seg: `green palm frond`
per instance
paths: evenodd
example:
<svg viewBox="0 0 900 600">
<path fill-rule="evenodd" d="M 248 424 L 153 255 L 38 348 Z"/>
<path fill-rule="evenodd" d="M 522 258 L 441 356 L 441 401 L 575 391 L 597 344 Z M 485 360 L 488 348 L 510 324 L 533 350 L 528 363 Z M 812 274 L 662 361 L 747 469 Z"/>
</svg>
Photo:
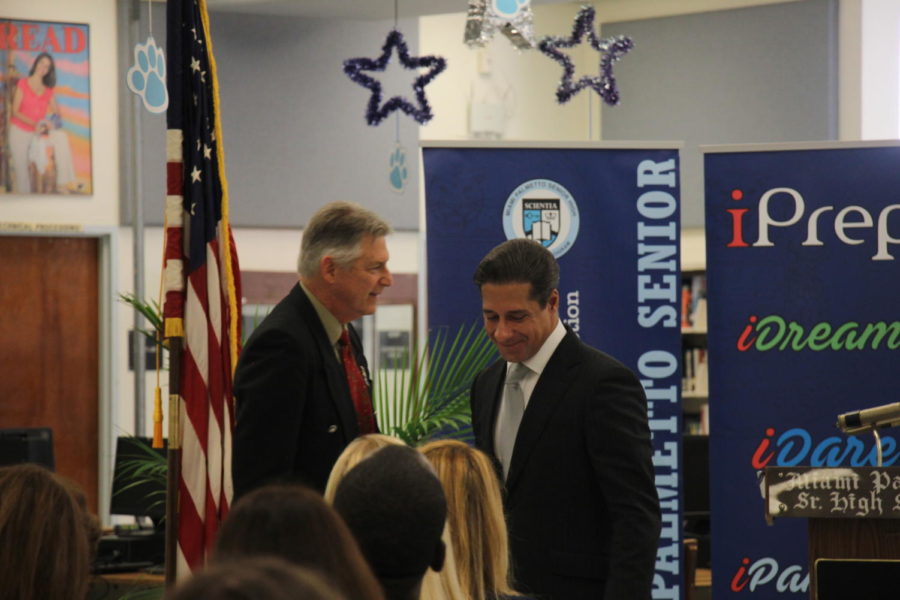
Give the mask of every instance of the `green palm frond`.
<svg viewBox="0 0 900 600">
<path fill-rule="evenodd" d="M 151 299 L 149 302 L 138 299 L 134 294 L 128 293 L 119 293 L 119 300 L 128 305 L 145 317 L 153 329 L 139 329 L 141 333 L 158 344 L 163 338 L 163 319 L 161 309 L 157 301 Z"/>
<path fill-rule="evenodd" d="M 380 365 L 375 379 L 374 401 L 381 430 L 398 437 L 413 446 L 435 437 L 449 437 L 467 439 L 471 437 L 471 418 L 469 402 L 469 391 L 475 375 L 496 359 L 496 351 L 480 324 L 462 325 L 451 335 L 445 327 L 432 332 L 428 343 L 420 349 L 414 344 L 413 349 L 386 365 Z"/>
<path fill-rule="evenodd" d="M 149 507 L 165 506 L 165 491 L 167 484 L 167 477 L 168 467 L 167 458 L 141 439 L 134 436 L 131 441 L 134 449 L 134 454 L 130 454 L 119 462 L 117 469 L 122 469 L 118 474 L 128 483 L 115 491 L 118 495 L 126 491 L 149 482 L 157 491 L 150 494 L 154 501 Z"/>
</svg>

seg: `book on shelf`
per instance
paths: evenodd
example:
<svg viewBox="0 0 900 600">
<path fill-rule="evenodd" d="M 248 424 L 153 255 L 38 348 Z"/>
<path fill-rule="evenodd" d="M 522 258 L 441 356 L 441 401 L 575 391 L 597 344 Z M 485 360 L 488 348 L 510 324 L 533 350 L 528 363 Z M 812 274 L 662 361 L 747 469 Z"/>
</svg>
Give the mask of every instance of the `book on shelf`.
<svg viewBox="0 0 900 600">
<path fill-rule="evenodd" d="M 682 284 L 681 297 L 681 315 L 682 319 L 681 324 L 681 329 L 690 329 L 691 327 L 690 317 L 692 300 L 691 293 L 691 286 L 687 283 Z"/>
<path fill-rule="evenodd" d="M 708 392 L 708 354 L 705 348 L 693 348 L 685 348 L 683 352 L 683 368 L 682 389 L 683 393 L 687 393 L 695 396 L 705 396 Z"/>
<path fill-rule="evenodd" d="M 700 408 L 700 429 L 699 433 L 703 435 L 709 435 L 710 432 L 709 427 L 709 403 L 704 403 Z"/>
<path fill-rule="evenodd" d="M 681 298 L 682 318 L 681 326 L 683 330 L 705 331 L 707 322 L 706 309 L 706 275 L 698 273 L 685 276 L 682 281 L 682 294 Z"/>
<path fill-rule="evenodd" d="M 705 297 L 700 297 L 695 304 L 693 312 L 691 316 L 691 323 L 694 330 L 705 332 L 707 329 L 707 302 Z"/>
<path fill-rule="evenodd" d="M 685 413 L 683 416 L 683 434 L 690 435 L 709 435 L 709 404 L 705 402 L 699 406 L 699 411 L 695 413 Z"/>
</svg>

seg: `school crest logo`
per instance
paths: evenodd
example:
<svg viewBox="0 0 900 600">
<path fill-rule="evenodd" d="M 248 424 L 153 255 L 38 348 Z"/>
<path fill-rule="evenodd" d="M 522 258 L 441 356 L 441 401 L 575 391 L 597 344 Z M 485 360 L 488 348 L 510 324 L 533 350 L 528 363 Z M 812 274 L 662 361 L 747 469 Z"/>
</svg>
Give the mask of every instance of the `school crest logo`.
<svg viewBox="0 0 900 600">
<path fill-rule="evenodd" d="M 534 179 L 519 185 L 507 199 L 503 212 L 503 226 L 507 239 L 521 238 L 532 239 L 539 242 L 547 248 L 558 258 L 569 250 L 577 237 L 579 226 L 579 216 L 577 204 L 567 189 L 555 181 L 544 179 Z"/>
<path fill-rule="evenodd" d="M 550 247 L 558 237 L 560 225 L 560 201 L 556 198 L 538 198 L 534 199 L 522 199 L 522 218 L 525 237 L 540 242 L 546 247 Z"/>
</svg>

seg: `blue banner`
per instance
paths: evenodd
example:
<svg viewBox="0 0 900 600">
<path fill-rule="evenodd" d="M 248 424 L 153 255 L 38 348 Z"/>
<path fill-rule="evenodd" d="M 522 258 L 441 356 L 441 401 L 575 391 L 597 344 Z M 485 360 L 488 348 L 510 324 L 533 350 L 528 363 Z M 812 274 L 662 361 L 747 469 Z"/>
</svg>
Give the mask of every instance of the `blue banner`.
<svg viewBox="0 0 900 600">
<path fill-rule="evenodd" d="M 471 278 L 478 263 L 490 249 L 507 239 L 523 236 L 540 241 L 556 255 L 560 266 L 560 318 L 588 343 L 618 358 L 639 375 L 648 397 L 648 409 L 655 450 L 654 462 L 663 512 L 663 526 L 653 598 L 682 598 L 680 483 L 679 453 L 681 424 L 680 399 L 680 220 L 678 151 L 674 149 L 618 149 L 593 146 L 566 148 L 484 147 L 427 147 L 423 149 L 426 207 L 428 317 L 430 329 L 481 320 L 480 296 Z"/>
<path fill-rule="evenodd" d="M 900 147 L 858 144 L 808 148 L 707 152 L 704 156 L 709 320 L 710 402 L 713 597 L 719 600 L 730 598 L 808 598 L 809 576 L 805 520 L 776 519 L 773 526 L 766 526 L 759 476 L 765 466 L 875 465 L 873 436 L 846 436 L 834 427 L 839 413 L 900 401 L 900 191 Z M 884 465 L 897 464 L 900 452 L 893 433 L 884 436 Z"/>
</svg>

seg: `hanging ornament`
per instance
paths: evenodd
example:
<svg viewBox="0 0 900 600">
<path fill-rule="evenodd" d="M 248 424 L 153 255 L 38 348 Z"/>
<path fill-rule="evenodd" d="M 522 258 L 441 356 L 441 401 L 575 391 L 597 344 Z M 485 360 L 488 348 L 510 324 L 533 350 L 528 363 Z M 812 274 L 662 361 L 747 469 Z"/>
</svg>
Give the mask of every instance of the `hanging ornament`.
<svg viewBox="0 0 900 600">
<path fill-rule="evenodd" d="M 464 40 L 471 47 L 483 47 L 492 39 L 496 31 L 501 31 L 517 49 L 524 50 L 533 48 L 536 44 L 533 31 L 533 15 L 530 4 L 532 0 L 469 0 Z"/>
<path fill-rule="evenodd" d="M 134 63 L 126 74 L 126 81 L 130 90 L 141 98 L 146 109 L 152 113 L 162 113 L 166 111 L 169 102 L 165 79 L 166 60 L 163 50 L 156 45 L 156 42 L 151 33 L 145 44 L 136 44 L 134 48 Z"/>
<path fill-rule="evenodd" d="M 424 87 L 446 68 L 446 58 L 435 56 L 411 57 L 403 36 L 398 30 L 392 29 L 387 37 L 380 57 L 376 59 L 364 58 L 355 58 L 344 61 L 344 72 L 356 83 L 369 89 L 372 93 L 367 106 L 365 118 L 369 125 L 376 126 L 393 111 L 400 110 L 422 124 L 427 123 L 433 116 L 430 106 L 425 95 Z M 415 106 L 404 97 L 394 96 L 382 105 L 382 86 L 379 81 L 363 73 L 363 71 L 384 71 L 389 63 L 393 48 L 396 48 L 401 63 L 406 69 L 415 70 L 422 68 L 430 68 L 427 72 L 416 78 L 412 84 L 418 106 Z"/>
<path fill-rule="evenodd" d="M 609 105 L 613 106 L 619 103 L 620 98 L 612 68 L 613 64 L 633 48 L 633 41 L 628 36 L 619 36 L 601 39 L 596 35 L 594 27 L 595 11 L 592 6 L 582 6 L 575 20 L 572 35 L 567 39 L 556 36 L 545 37 L 539 44 L 540 51 L 562 65 L 565 72 L 556 92 L 557 99 L 560 104 L 568 102 L 573 96 L 586 87 L 592 88 Z M 573 83 L 574 67 L 572 59 L 559 48 L 571 48 L 579 44 L 586 34 L 591 47 L 600 54 L 600 74 L 596 76 L 583 76 L 578 81 Z"/>
<path fill-rule="evenodd" d="M 404 193 L 408 179 L 408 169 L 406 163 L 406 153 L 405 149 L 398 141 L 395 145 L 394 149 L 390 156 L 389 163 L 389 173 L 388 177 L 391 190 L 399 194 Z"/>
</svg>

